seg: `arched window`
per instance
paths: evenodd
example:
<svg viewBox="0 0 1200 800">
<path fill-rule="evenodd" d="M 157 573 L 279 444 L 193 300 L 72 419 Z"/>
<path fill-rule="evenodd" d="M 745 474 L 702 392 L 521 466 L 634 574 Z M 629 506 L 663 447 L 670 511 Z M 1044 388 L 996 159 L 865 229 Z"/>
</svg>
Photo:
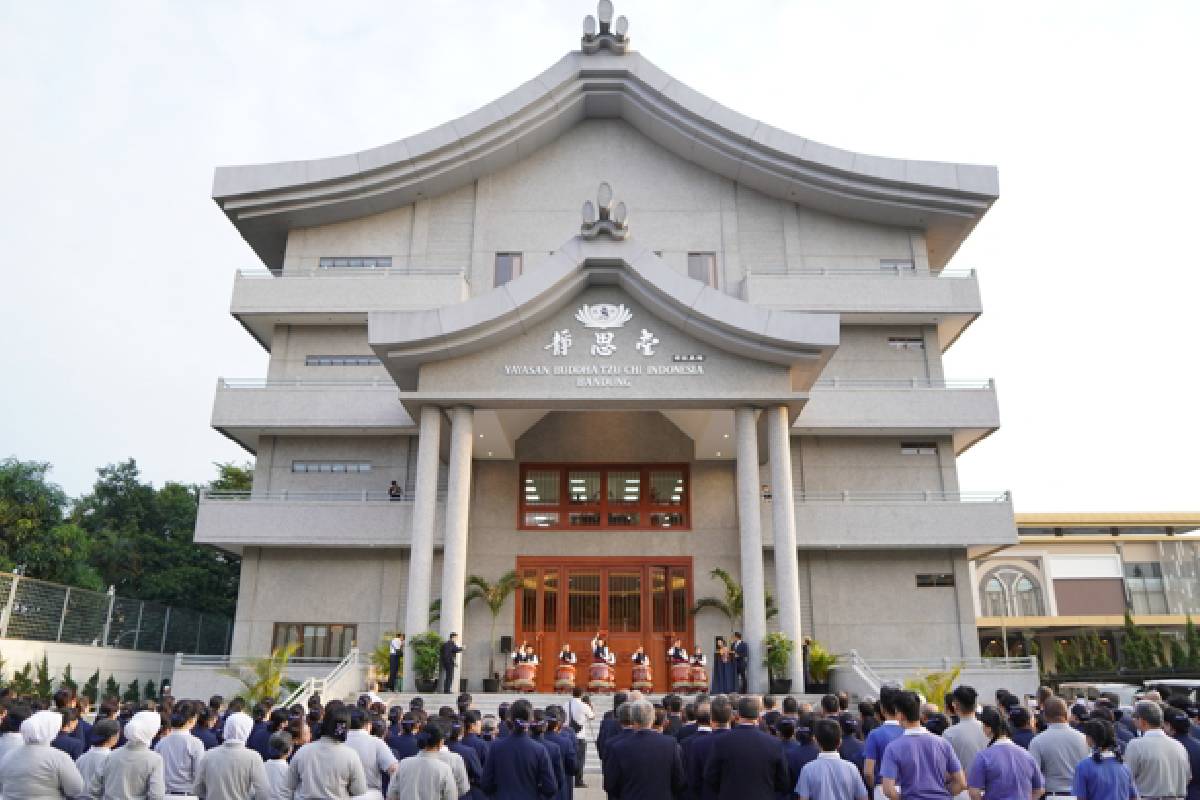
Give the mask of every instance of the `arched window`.
<svg viewBox="0 0 1200 800">
<path fill-rule="evenodd" d="M 995 569 L 987 574 L 981 584 L 981 605 L 984 616 L 1000 617 L 1019 616 L 1044 616 L 1043 594 L 1038 580 L 1025 570 L 1012 566 L 1003 566 Z"/>
</svg>

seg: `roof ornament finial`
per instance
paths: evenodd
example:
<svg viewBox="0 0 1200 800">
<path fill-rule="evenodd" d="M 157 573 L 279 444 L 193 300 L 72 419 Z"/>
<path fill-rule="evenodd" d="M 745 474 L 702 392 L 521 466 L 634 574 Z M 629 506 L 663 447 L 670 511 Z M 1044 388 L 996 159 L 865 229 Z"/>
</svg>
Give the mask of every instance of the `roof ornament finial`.
<svg viewBox="0 0 1200 800">
<path fill-rule="evenodd" d="M 624 16 L 619 16 L 613 25 L 614 10 L 612 0 L 599 0 L 596 18 L 589 14 L 584 18 L 581 48 L 585 54 L 593 54 L 604 48 L 618 55 L 625 54 L 629 45 L 628 28 L 628 19 Z M 599 20 L 599 28 L 597 33 L 597 16 Z"/>
<path fill-rule="evenodd" d="M 612 186 L 607 182 L 603 182 L 599 185 L 596 204 L 589 200 L 583 204 L 582 213 L 581 239 L 592 240 L 605 236 L 617 241 L 624 241 L 628 236 L 628 211 L 624 202 L 617 202 L 614 208 Z"/>
</svg>

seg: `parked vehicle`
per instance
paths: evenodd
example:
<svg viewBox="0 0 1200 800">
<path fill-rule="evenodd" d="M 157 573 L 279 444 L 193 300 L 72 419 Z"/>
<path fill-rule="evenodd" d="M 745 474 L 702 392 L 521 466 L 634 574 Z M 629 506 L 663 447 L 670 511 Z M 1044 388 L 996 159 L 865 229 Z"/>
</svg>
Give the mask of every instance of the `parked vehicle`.
<svg viewBox="0 0 1200 800">
<path fill-rule="evenodd" d="M 1067 682 L 1059 685 L 1059 694 L 1069 702 L 1078 696 L 1082 696 L 1091 701 L 1106 697 L 1115 702 L 1117 706 L 1131 706 L 1147 689 L 1133 684 L 1118 683 Z"/>
</svg>

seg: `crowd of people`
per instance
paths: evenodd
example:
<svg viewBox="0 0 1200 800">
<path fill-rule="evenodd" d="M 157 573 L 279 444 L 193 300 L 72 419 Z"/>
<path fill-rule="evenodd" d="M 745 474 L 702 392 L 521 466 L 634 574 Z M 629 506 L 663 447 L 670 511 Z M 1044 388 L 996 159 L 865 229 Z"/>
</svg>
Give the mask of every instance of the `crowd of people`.
<svg viewBox="0 0 1200 800">
<path fill-rule="evenodd" d="M 1132 708 L 1119 708 L 1107 700 L 1067 702 L 1043 688 L 1032 708 L 1007 691 L 998 691 L 994 705 L 981 706 L 973 688 L 959 685 L 939 706 L 913 692 L 885 685 L 877 702 L 869 698 L 852 709 L 847 695 L 825 695 L 816 708 L 795 699 L 732 693 L 664 696 L 658 704 L 638 692 L 614 694 L 614 708 L 599 721 L 582 691 L 540 709 L 524 698 L 500 705 L 498 717 L 480 714 L 468 693 L 434 712 L 415 697 L 405 709 L 364 694 L 354 706 L 337 700 L 279 709 L 267 701 L 248 709 L 240 699 L 174 700 L 136 704 L 105 701 L 89 723 L 87 700 L 63 688 L 48 707 L 0 695 L 0 797 L 4 800 L 159 800 L 170 795 L 212 800 L 459 800 L 569 800 L 584 783 L 590 726 L 599 724 L 595 741 L 605 793 L 620 800 L 868 800 L 1038 800 L 1043 797 L 1085 800 L 1200 800 L 1200 720 L 1196 706 L 1150 692 Z"/>
</svg>

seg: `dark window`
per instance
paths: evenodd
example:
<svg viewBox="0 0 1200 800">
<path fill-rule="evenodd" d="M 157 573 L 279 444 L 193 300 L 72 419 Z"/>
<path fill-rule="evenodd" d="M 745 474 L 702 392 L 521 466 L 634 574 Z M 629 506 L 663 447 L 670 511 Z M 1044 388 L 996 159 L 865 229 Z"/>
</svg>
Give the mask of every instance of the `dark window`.
<svg viewBox="0 0 1200 800">
<path fill-rule="evenodd" d="M 300 644 L 294 658 L 335 658 L 340 659 L 346 656 L 356 644 L 356 625 L 333 623 L 275 623 L 272 648 L 276 649 L 291 644 Z"/>
<path fill-rule="evenodd" d="M 711 287 L 717 287 L 716 254 L 711 252 L 688 253 L 688 274 L 690 278 L 697 280 Z"/>
<path fill-rule="evenodd" d="M 936 442 L 900 442 L 901 455 L 936 455 L 937 451 L 937 446 Z"/>
<path fill-rule="evenodd" d="M 520 493 L 520 526 L 525 529 L 606 529 L 689 528 L 688 470 L 686 465 L 611 465 L 527 465 L 522 467 Z"/>
<path fill-rule="evenodd" d="M 506 253 L 496 253 L 494 272 L 494 286 L 499 287 L 515 279 L 522 273 L 522 253 L 508 252 Z"/>
<path fill-rule="evenodd" d="M 367 256 L 369 257 L 320 257 L 319 264 L 320 269 L 389 269 L 392 265 L 392 257 Z"/>
<path fill-rule="evenodd" d="M 942 587 L 953 587 L 955 584 L 954 575 L 949 573 L 933 573 L 929 574 L 917 574 L 916 579 L 916 584 L 918 588 Z"/>
<path fill-rule="evenodd" d="M 292 473 L 365 473 L 371 471 L 371 464 L 367 462 L 349 462 L 345 461 L 321 462 L 293 461 L 292 466 Z"/>
<path fill-rule="evenodd" d="M 922 337 L 898 337 L 888 337 L 887 343 L 889 347 L 899 350 L 924 350 L 924 341 Z"/>
<path fill-rule="evenodd" d="M 1133 614 L 1169 614 L 1166 598 L 1164 582 L 1160 562 L 1126 562 L 1124 565 L 1126 586 L 1132 608 Z"/>
</svg>

